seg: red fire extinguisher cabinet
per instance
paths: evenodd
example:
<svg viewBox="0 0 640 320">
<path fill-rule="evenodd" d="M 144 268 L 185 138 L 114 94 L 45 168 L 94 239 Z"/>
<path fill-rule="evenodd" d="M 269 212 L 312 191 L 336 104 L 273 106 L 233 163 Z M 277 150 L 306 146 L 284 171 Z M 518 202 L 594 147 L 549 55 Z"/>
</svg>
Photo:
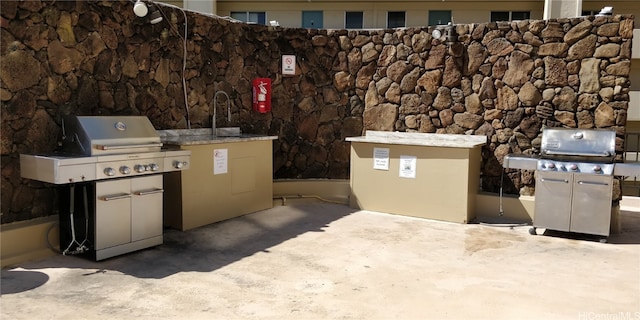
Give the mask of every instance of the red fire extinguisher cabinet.
<svg viewBox="0 0 640 320">
<path fill-rule="evenodd" d="M 253 91 L 253 110 L 262 113 L 266 113 L 271 111 L 271 78 L 255 78 L 252 83 Z"/>
</svg>

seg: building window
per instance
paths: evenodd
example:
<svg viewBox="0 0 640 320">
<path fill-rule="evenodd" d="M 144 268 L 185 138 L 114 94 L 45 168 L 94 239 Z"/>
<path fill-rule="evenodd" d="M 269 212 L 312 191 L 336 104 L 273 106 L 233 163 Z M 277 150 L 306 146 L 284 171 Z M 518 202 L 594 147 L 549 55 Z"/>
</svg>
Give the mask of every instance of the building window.
<svg viewBox="0 0 640 320">
<path fill-rule="evenodd" d="M 361 12 L 346 12 L 345 15 L 345 28 L 348 29 L 362 29 L 363 27 L 363 12 L 359 11 Z"/>
<path fill-rule="evenodd" d="M 323 28 L 323 11 L 302 11 L 302 27 L 305 28 L 314 29 L 318 29 Z"/>
<path fill-rule="evenodd" d="M 493 22 L 502 21 L 525 20 L 530 19 L 530 12 L 528 11 L 492 11 L 491 14 L 491 21 Z"/>
<path fill-rule="evenodd" d="M 395 28 L 404 27 L 406 26 L 405 21 L 405 12 L 403 11 L 399 11 L 391 12 L 391 11 L 387 13 L 387 28 Z"/>
<path fill-rule="evenodd" d="M 231 12 L 231 18 L 248 23 L 260 24 L 265 25 L 266 23 L 266 16 L 265 12 Z"/>
<path fill-rule="evenodd" d="M 450 22 L 452 22 L 451 15 L 452 15 L 450 10 L 429 10 L 428 17 L 428 26 L 446 25 Z"/>
</svg>

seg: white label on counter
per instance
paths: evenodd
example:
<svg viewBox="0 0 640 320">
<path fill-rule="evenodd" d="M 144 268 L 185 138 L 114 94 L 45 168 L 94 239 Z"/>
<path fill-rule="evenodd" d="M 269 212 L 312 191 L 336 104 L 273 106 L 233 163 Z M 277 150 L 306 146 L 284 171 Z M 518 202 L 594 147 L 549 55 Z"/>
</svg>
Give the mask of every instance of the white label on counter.
<svg viewBox="0 0 640 320">
<path fill-rule="evenodd" d="M 224 174 L 228 172 L 228 149 L 214 149 L 213 152 L 213 174 L 215 175 L 220 174 Z"/>
<path fill-rule="evenodd" d="M 411 156 L 401 155 L 400 158 L 399 173 L 399 177 L 415 179 L 416 177 L 416 171 L 417 157 L 415 156 Z"/>
<path fill-rule="evenodd" d="M 373 168 L 379 170 L 389 170 L 389 148 L 375 148 L 374 146 L 373 153 Z"/>
</svg>

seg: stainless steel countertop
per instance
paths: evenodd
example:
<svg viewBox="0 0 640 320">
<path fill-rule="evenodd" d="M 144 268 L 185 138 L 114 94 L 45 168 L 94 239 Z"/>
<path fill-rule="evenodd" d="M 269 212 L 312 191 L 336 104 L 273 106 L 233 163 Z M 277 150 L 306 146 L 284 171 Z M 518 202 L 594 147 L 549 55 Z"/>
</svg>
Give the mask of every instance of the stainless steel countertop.
<svg viewBox="0 0 640 320">
<path fill-rule="evenodd" d="M 503 168 L 517 169 L 530 170 L 536 170 L 537 166 L 537 162 L 539 159 L 539 155 L 525 154 L 509 154 L 504 157 L 503 162 Z"/>
<path fill-rule="evenodd" d="M 640 179 L 640 162 L 633 162 L 629 161 L 629 162 L 620 163 L 616 163 L 614 169 L 614 175 L 628 177 L 634 179 Z"/>
<path fill-rule="evenodd" d="M 367 131 L 365 136 L 346 138 L 346 141 L 365 143 L 391 144 L 398 145 L 410 145 L 436 147 L 469 148 L 474 148 L 480 146 L 485 145 L 487 141 L 487 137 L 482 135 L 445 134 L 422 133 L 410 132 L 396 132 L 374 131 Z"/>
<path fill-rule="evenodd" d="M 252 134 L 243 133 L 238 136 L 214 136 L 212 133 L 212 129 L 208 128 L 203 128 L 201 129 L 188 129 L 166 130 L 157 130 L 163 144 L 168 145 L 193 145 L 214 144 L 240 142 L 270 140 L 274 140 L 278 138 L 277 136 L 271 136 Z"/>
</svg>

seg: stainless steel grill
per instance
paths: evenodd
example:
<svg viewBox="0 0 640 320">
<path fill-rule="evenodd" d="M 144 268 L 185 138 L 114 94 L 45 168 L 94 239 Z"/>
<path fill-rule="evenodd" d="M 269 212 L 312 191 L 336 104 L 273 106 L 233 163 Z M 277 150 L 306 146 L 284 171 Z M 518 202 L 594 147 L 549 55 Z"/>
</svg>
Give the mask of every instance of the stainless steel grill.
<svg viewBox="0 0 640 320">
<path fill-rule="evenodd" d="M 541 227 L 554 230 L 598 235 L 608 237 L 610 228 L 613 176 L 618 175 L 639 175 L 640 170 L 637 164 L 615 164 L 615 131 L 590 129 L 568 129 L 552 128 L 543 130 L 541 143 L 540 154 L 536 156 L 527 156 L 512 154 L 505 157 L 502 167 L 518 169 L 536 170 L 535 209 L 531 233 L 536 235 L 536 228 Z"/>
<path fill-rule="evenodd" d="M 148 118 L 140 116 L 75 116 L 65 118 L 60 151 L 49 155 L 20 155 L 21 177 L 60 185 L 60 247 L 64 254 L 87 254 L 96 261 L 133 251 L 161 244 L 163 240 L 162 233 L 163 209 L 163 180 L 162 173 L 189 169 L 190 150 L 163 150 L 160 138 Z M 74 216 L 75 208 L 82 208 L 84 215 L 79 217 Z"/>
<path fill-rule="evenodd" d="M 45 155 L 21 155 L 21 177 L 56 184 L 64 184 L 153 174 L 187 169 L 191 152 L 183 150 L 162 150 L 162 144 L 158 134 L 148 119 L 143 116 L 71 116 L 64 119 L 62 131 L 62 149 L 57 153 Z"/>
</svg>

